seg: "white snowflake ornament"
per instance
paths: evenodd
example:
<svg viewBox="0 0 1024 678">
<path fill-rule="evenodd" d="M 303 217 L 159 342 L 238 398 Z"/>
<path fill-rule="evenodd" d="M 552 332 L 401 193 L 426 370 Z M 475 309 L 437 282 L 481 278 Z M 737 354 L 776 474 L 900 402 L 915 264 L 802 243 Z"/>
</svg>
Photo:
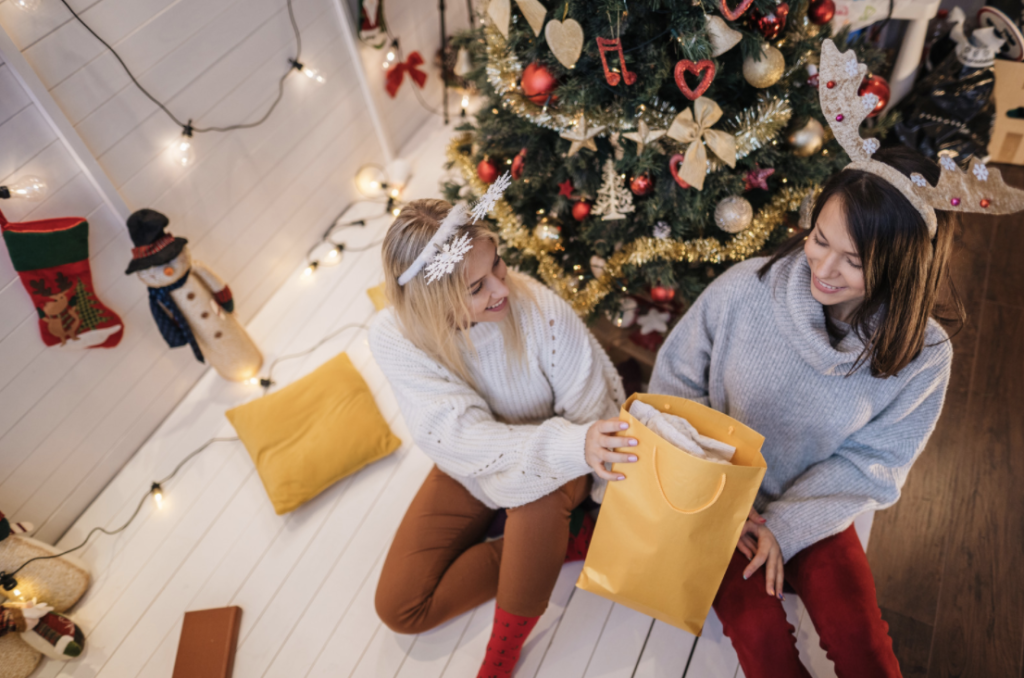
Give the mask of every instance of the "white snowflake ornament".
<svg viewBox="0 0 1024 678">
<path fill-rule="evenodd" d="M 982 163 L 978 163 L 974 165 L 973 170 L 972 170 L 976 178 L 980 181 L 987 181 L 989 176 L 989 172 L 986 166 Z"/>
<path fill-rule="evenodd" d="M 940 166 L 945 170 L 949 171 L 953 171 L 957 169 L 956 163 L 948 156 L 942 156 L 939 161 Z"/>
<path fill-rule="evenodd" d="M 910 176 L 911 181 L 916 185 L 920 187 L 927 187 L 928 183 L 926 179 L 921 174 L 917 173 L 912 173 Z"/>
<path fill-rule="evenodd" d="M 871 137 L 863 139 L 862 146 L 865 152 L 869 155 L 873 155 L 880 147 L 880 143 L 877 138 Z"/>
<path fill-rule="evenodd" d="M 453 272 L 455 264 L 463 260 L 466 254 L 473 246 L 468 234 L 463 234 L 446 243 L 425 268 L 426 283 L 429 284 Z"/>
<path fill-rule="evenodd" d="M 640 327 L 640 334 L 645 335 L 654 332 L 667 333 L 668 329 L 668 322 L 671 316 L 669 312 L 662 311 L 652 308 L 648 312 L 637 319 L 637 323 Z"/>
<path fill-rule="evenodd" d="M 480 219 L 485 218 L 510 185 L 512 180 L 510 172 L 507 171 L 494 181 L 483 196 L 479 199 L 473 207 L 471 213 L 471 222 L 475 223 Z"/>
</svg>

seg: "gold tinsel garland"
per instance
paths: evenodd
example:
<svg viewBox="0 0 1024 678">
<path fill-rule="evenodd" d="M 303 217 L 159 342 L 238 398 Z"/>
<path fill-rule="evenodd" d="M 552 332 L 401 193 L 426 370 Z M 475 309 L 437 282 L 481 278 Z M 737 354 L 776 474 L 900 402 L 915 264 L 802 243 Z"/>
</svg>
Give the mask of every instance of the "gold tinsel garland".
<svg viewBox="0 0 1024 678">
<path fill-rule="evenodd" d="M 551 252 L 562 247 L 537 238 L 522 225 L 509 204 L 503 198 L 498 200 L 491 214 L 498 224 L 500 237 L 509 246 L 537 259 L 539 263 L 538 272 L 546 284 L 570 303 L 580 316 L 589 315 L 601 300 L 613 290 L 617 280 L 622 278 L 625 265 L 642 266 L 653 261 L 717 263 L 745 260 L 762 249 L 771 233 L 782 221 L 786 213 L 798 210 L 803 199 L 810 189 L 801 189 L 787 186 L 776 193 L 768 204 L 755 214 L 751 226 L 723 243 L 715 238 L 701 238 L 687 241 L 641 237 L 628 244 L 608 258 L 604 273 L 580 288 L 578 277 L 567 275 Z M 471 143 L 471 134 L 456 137 L 447 147 L 447 158 L 458 169 L 473 191 L 479 196 L 486 192 L 488 186 L 478 177 L 470 156 L 458 149 Z"/>
</svg>

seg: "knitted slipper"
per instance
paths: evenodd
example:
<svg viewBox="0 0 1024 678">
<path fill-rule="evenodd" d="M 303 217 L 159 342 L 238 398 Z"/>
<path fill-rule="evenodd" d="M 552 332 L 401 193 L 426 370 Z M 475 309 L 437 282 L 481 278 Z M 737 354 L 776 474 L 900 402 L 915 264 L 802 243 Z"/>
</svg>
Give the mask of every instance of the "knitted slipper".
<svg viewBox="0 0 1024 678">
<path fill-rule="evenodd" d="M 76 603 L 88 588 L 90 577 L 85 565 L 72 556 L 62 556 L 58 558 L 29 563 L 16 577 L 22 599 L 36 599 L 47 602 L 56 612 L 63 612 Z M 0 542 L 0 571 L 13 571 L 30 559 L 39 556 L 51 556 L 60 552 L 54 547 L 29 537 L 12 535 Z M 0 593 L 13 601 L 17 599 L 12 591 L 6 591 L 0 586 Z"/>
<path fill-rule="evenodd" d="M 42 655 L 22 641 L 19 634 L 13 633 L 0 638 L 0 678 L 26 678 L 32 674 L 41 660 Z"/>
</svg>

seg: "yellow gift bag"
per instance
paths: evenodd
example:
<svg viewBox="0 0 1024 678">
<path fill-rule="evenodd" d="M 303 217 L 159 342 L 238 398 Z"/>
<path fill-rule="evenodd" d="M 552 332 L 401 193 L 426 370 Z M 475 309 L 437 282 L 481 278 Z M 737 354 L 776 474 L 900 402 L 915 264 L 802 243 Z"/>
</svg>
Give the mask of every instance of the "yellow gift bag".
<svg viewBox="0 0 1024 678">
<path fill-rule="evenodd" d="M 699 636 L 765 472 L 767 466 L 760 452 L 764 437 L 726 415 L 689 400 L 670 396 L 635 394 L 623 406 L 619 417 L 631 426 L 618 435 L 637 438 L 638 446 L 628 450 L 637 454 L 638 462 L 620 465 L 627 480 L 609 483 L 586 561 L 577 586 Z M 687 419 L 699 433 L 736 447 L 732 465 L 719 464 L 699 459 L 671 445 L 629 414 L 629 406 L 638 399 L 661 410 Z"/>
</svg>

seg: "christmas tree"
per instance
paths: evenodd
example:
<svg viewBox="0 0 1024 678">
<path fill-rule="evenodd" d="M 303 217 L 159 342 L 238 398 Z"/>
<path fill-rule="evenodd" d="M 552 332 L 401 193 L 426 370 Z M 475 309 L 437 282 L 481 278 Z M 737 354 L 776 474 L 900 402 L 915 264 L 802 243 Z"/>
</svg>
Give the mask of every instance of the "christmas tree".
<svg viewBox="0 0 1024 678">
<path fill-rule="evenodd" d="M 445 184 L 448 200 L 475 198 L 509 165 L 514 182 L 492 213 L 509 262 L 538 277 L 569 301 L 582 316 L 618 309 L 624 295 L 646 297 L 654 286 L 680 291 L 682 298 L 693 299 L 725 266 L 758 253 L 787 236 L 801 202 L 849 159 L 828 133 L 819 107 L 815 66 L 834 6 L 831 0 L 798 0 L 791 5 L 770 0 L 743 0 L 733 8 L 724 0 L 563 0 L 544 6 L 536 0 L 490 0 L 477 18 L 478 28 L 456 38 L 455 44 L 469 54 L 473 68 L 463 76 L 487 101 L 449 148 L 449 159 L 464 179 Z M 881 53 L 838 36 L 840 49 L 854 48 L 872 70 L 883 65 Z M 879 137 L 894 120 L 877 121 L 873 133 Z"/>
</svg>

